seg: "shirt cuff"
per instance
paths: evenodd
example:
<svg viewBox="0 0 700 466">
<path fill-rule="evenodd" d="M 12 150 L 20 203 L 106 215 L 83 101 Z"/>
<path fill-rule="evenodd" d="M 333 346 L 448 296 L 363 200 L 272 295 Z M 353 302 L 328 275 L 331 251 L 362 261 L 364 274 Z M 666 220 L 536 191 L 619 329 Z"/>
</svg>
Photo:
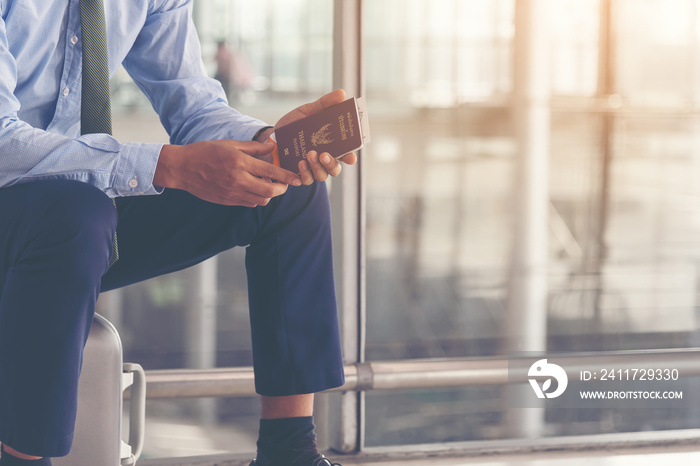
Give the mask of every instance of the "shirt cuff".
<svg viewBox="0 0 700 466">
<path fill-rule="evenodd" d="M 242 141 L 254 141 L 255 136 L 260 132 L 264 130 L 268 126 L 265 122 L 258 120 L 252 120 L 249 124 L 243 125 L 238 126 L 235 132 L 228 134 L 225 138 Z"/>
<path fill-rule="evenodd" d="M 164 144 L 142 143 L 127 143 L 122 145 L 120 152 L 120 160 L 117 167 L 113 187 L 119 197 L 159 194 L 163 192 L 163 188 L 153 186 L 153 179 L 161 150 Z"/>
</svg>

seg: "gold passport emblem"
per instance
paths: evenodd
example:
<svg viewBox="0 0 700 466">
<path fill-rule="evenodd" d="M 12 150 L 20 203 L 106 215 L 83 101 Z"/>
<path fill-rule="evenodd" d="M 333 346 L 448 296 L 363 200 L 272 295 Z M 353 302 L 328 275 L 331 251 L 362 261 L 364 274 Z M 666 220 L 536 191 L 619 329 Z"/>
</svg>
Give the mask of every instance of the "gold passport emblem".
<svg viewBox="0 0 700 466">
<path fill-rule="evenodd" d="M 320 145 L 332 143 L 335 140 L 330 138 L 331 134 L 329 128 L 331 125 L 331 123 L 327 123 L 329 124 L 324 125 L 321 129 L 316 132 L 312 134 L 311 141 L 313 146 L 316 147 Z"/>
</svg>

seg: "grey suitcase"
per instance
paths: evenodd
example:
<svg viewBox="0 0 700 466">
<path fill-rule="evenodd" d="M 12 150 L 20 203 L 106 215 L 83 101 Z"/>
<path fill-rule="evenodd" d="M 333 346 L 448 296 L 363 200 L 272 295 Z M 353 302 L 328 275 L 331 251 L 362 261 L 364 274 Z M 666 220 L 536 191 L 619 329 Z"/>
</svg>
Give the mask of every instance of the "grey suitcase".
<svg viewBox="0 0 700 466">
<path fill-rule="evenodd" d="M 77 418 L 73 446 L 69 456 L 53 459 L 54 466 L 115 466 L 135 464 L 143 448 L 145 413 L 145 377 L 143 369 L 137 364 L 123 364 L 121 340 L 114 326 L 100 315 L 95 315 L 84 353 L 83 364 L 79 385 Z M 123 394 L 126 389 L 131 389 L 130 398 L 129 427 L 129 444 L 122 441 Z"/>
</svg>

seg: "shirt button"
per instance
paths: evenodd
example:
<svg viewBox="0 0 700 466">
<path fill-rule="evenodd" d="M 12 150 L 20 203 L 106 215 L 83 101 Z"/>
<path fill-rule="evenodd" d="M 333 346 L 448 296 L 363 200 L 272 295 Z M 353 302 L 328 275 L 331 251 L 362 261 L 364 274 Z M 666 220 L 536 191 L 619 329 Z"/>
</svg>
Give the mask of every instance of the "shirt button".
<svg viewBox="0 0 700 466">
<path fill-rule="evenodd" d="M 63 92 L 63 96 L 68 96 L 70 92 L 70 90 L 67 86 L 66 88 L 64 88 Z"/>
<path fill-rule="evenodd" d="M 137 188 L 138 186 L 138 182 L 136 178 L 134 178 L 130 180 L 129 183 L 128 183 L 131 188 Z"/>
<path fill-rule="evenodd" d="M 76 45 L 78 42 L 78 37 L 75 35 L 73 35 L 70 39 L 70 41 L 72 45 Z"/>
</svg>

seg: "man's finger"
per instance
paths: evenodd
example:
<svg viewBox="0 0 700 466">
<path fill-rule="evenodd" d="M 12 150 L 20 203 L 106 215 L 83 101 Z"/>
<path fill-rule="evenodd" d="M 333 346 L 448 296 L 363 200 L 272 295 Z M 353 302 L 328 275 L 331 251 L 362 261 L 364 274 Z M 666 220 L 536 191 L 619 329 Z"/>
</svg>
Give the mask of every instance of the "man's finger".
<svg viewBox="0 0 700 466">
<path fill-rule="evenodd" d="M 299 109 L 304 115 L 311 115 L 316 113 L 323 109 L 342 102 L 346 100 L 346 92 L 342 89 L 337 89 L 327 94 L 326 94 L 317 100 L 313 102 L 302 105 Z"/>
<path fill-rule="evenodd" d="M 298 165 L 300 171 L 300 175 L 302 183 L 307 186 L 313 184 L 315 180 L 314 175 L 310 168 L 308 162 L 305 160 L 301 160 Z"/>
<path fill-rule="evenodd" d="M 322 182 L 326 180 L 328 176 L 328 173 L 324 166 L 320 163 L 319 155 L 314 151 L 310 151 L 307 155 L 307 160 L 313 173 L 313 175 L 316 181 Z"/>
<path fill-rule="evenodd" d="M 251 168 L 250 173 L 261 178 L 272 180 L 288 185 L 297 186 L 301 186 L 301 181 L 298 175 L 275 165 L 256 159 L 251 159 Z"/>
<path fill-rule="evenodd" d="M 342 169 L 341 165 L 336 159 L 332 157 L 327 153 L 323 153 L 320 157 L 320 161 L 329 175 L 335 177 L 339 175 Z"/>
<path fill-rule="evenodd" d="M 262 143 L 254 141 L 236 141 L 236 149 L 237 149 L 246 154 L 255 157 L 260 157 L 266 155 L 270 153 L 274 150 L 274 145 L 272 142 L 268 142 Z"/>
<path fill-rule="evenodd" d="M 284 194 L 288 188 L 287 184 L 277 182 L 273 182 L 251 175 L 250 175 L 247 181 L 239 186 L 251 195 L 258 197 L 256 198 L 269 199 Z M 262 205 L 259 201 L 258 205 Z"/>
<path fill-rule="evenodd" d="M 341 89 L 338 89 L 326 94 L 319 99 L 318 100 L 324 108 L 333 105 L 340 103 L 346 100 L 346 94 L 345 90 Z"/>
<path fill-rule="evenodd" d="M 246 193 L 245 195 L 241 195 L 239 202 L 245 206 L 250 207 L 264 206 L 268 204 L 271 198 L 267 198 L 251 193 Z"/>
<path fill-rule="evenodd" d="M 348 165 L 354 165 L 357 161 L 357 155 L 353 152 L 348 154 L 347 154 L 337 159 L 338 160 Z"/>
</svg>

